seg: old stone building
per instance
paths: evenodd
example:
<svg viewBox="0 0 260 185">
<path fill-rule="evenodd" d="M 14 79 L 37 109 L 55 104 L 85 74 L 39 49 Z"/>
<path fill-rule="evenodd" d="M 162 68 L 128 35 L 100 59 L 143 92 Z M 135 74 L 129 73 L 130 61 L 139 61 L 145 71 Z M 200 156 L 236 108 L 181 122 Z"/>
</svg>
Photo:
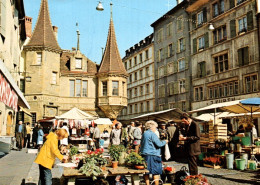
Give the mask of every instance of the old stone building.
<svg viewBox="0 0 260 185">
<path fill-rule="evenodd" d="M 192 46 L 192 52 L 191 56 L 192 66 L 192 83 L 194 87 L 193 92 L 194 100 L 192 104 L 192 109 L 197 109 L 211 104 L 234 100 L 238 100 L 253 97 L 259 97 L 259 53 L 258 32 L 256 18 L 256 7 L 255 0 L 205 0 L 198 0 L 200 1 L 191 2 L 185 11 L 189 12 L 191 20 L 190 25 L 191 29 L 190 34 Z"/>
<path fill-rule="evenodd" d="M 118 119 L 129 123 L 130 119 L 145 113 L 154 112 L 155 110 L 155 93 L 154 88 L 155 90 L 154 71 L 154 50 L 153 33 L 132 47 L 125 51 L 126 55 L 123 59 L 123 62 L 127 71 L 129 75 L 127 83 L 128 99 L 128 104 L 127 108 L 123 109 Z"/>
<path fill-rule="evenodd" d="M 24 42 L 26 38 L 25 25 L 25 20 L 24 22 L 25 14 L 23 0 L 1 0 L 0 3 L 0 136 L 14 136 L 14 132 L 16 121 L 17 116 L 17 112 L 22 108 L 31 108 L 19 88 L 20 79 L 19 70 L 20 67 L 19 64 L 21 53 L 21 46 Z"/>
<path fill-rule="evenodd" d="M 157 20 L 151 25 L 154 29 L 154 44 L 155 64 L 154 62 L 155 70 L 155 103 L 156 111 L 171 108 L 179 108 L 184 111 L 190 110 L 191 98 L 190 94 L 191 94 L 192 89 L 190 88 L 191 84 L 191 77 L 190 75 L 191 71 L 189 61 L 190 63 L 190 51 L 189 24 L 188 22 L 189 16 L 185 9 L 187 5 L 187 0 L 177 2 L 178 4 L 164 15 Z"/>
<path fill-rule="evenodd" d="M 113 23 L 112 14 L 111 16 L 107 42 L 105 50 L 100 67 L 79 51 L 79 38 L 78 41 L 78 48 L 73 50 L 62 50 L 57 41 L 57 27 L 52 26 L 48 8 L 48 0 L 42 0 L 40 9 L 38 19 L 31 38 L 28 44 L 24 46 L 25 54 L 25 65 L 27 79 L 29 76 L 31 80 L 25 80 L 25 96 L 31 106 L 30 112 L 33 116 L 33 122 L 43 118 L 57 116 L 75 107 L 92 114 L 115 119 L 123 107 L 127 105 L 126 84 L 127 75 L 118 51 Z M 118 66 L 113 68 L 110 66 Z"/>
</svg>

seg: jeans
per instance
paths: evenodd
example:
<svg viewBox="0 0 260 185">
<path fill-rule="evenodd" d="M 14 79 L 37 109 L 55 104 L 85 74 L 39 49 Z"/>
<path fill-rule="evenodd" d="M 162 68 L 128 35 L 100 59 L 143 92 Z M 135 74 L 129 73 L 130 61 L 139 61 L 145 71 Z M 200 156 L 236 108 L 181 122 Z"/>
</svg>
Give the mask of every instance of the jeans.
<svg viewBox="0 0 260 185">
<path fill-rule="evenodd" d="M 52 174 L 50 169 L 46 168 L 41 165 L 39 165 L 40 176 L 39 178 L 38 185 L 52 185 Z"/>
</svg>

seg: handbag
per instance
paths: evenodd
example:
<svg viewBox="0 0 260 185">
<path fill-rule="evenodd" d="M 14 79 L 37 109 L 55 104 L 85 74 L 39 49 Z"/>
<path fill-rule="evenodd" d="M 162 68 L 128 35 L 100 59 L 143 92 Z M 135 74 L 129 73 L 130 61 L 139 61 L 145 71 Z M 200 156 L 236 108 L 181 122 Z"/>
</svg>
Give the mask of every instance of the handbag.
<svg viewBox="0 0 260 185">
<path fill-rule="evenodd" d="M 165 147 L 165 159 L 168 160 L 172 157 L 171 156 L 168 144 L 166 144 Z"/>
<path fill-rule="evenodd" d="M 184 178 L 185 180 L 186 176 L 189 176 L 190 175 L 186 166 L 182 166 L 180 170 L 175 173 L 175 181 L 176 183 L 182 185 L 180 184 L 185 184 Z"/>
</svg>

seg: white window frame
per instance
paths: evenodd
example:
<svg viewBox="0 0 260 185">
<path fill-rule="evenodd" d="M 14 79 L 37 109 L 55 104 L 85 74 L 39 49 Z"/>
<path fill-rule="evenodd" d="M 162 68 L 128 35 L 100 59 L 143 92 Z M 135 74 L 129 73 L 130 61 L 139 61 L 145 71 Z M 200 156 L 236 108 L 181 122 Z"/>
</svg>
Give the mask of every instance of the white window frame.
<svg viewBox="0 0 260 185">
<path fill-rule="evenodd" d="M 75 69 L 82 69 L 82 58 L 75 58 Z"/>
</svg>

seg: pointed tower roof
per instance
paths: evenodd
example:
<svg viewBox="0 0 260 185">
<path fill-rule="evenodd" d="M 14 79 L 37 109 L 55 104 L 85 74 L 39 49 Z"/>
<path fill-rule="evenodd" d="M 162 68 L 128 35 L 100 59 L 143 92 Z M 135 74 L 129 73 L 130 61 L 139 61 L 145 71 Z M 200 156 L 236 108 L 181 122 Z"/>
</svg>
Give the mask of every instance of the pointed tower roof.
<svg viewBox="0 0 260 185">
<path fill-rule="evenodd" d="M 29 47 L 45 47 L 56 50 L 61 50 L 61 49 L 57 41 L 53 30 L 49 13 L 48 4 L 48 0 L 42 0 L 38 18 L 34 31 L 30 40 L 28 44 L 26 45 Z"/>
<path fill-rule="evenodd" d="M 127 75 L 127 73 L 123 64 L 117 45 L 114 27 L 112 16 L 112 12 L 111 14 L 110 23 L 107 40 L 105 51 L 104 53 L 98 74 L 112 74 Z"/>
</svg>

